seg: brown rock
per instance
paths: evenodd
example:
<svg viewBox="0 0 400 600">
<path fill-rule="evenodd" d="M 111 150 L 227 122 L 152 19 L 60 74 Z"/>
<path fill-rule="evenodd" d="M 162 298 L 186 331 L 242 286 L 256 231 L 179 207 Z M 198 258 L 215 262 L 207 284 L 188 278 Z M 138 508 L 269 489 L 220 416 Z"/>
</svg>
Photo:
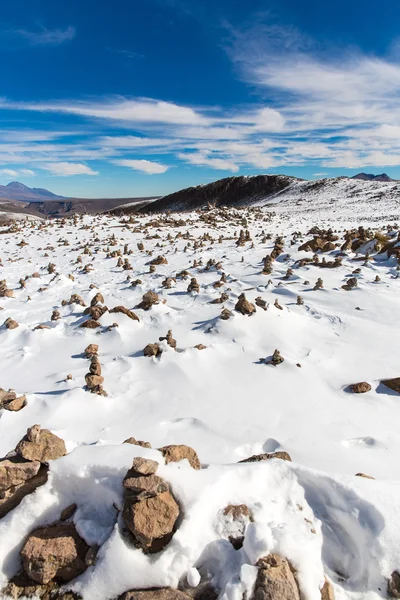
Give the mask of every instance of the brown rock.
<svg viewBox="0 0 400 600">
<path fill-rule="evenodd" d="M 0 460 L 0 493 L 9 488 L 17 486 L 38 474 L 41 465 L 39 461 L 34 461 L 30 462 L 24 461 L 15 458 L 5 458 Z"/>
<path fill-rule="evenodd" d="M 300 596 L 298 586 L 292 570 L 288 561 L 275 554 L 271 554 L 266 557 L 259 560 L 256 564 L 259 568 L 252 600 L 300 600 Z"/>
<path fill-rule="evenodd" d="M 335 600 L 335 598 L 332 584 L 326 579 L 325 578 L 325 582 L 321 590 L 321 600 Z"/>
<path fill-rule="evenodd" d="M 67 520 L 71 518 L 75 512 L 77 508 L 77 505 L 74 503 L 65 508 L 61 513 L 60 519 L 63 521 Z"/>
<path fill-rule="evenodd" d="M 126 496 L 123 512 L 123 517 L 127 526 L 140 546 L 150 552 L 156 552 L 162 549 L 170 540 L 174 532 L 177 519 L 179 515 L 179 507 L 169 490 L 153 497 L 148 498 L 138 501 L 135 495 L 130 495 Z"/>
<path fill-rule="evenodd" d="M 157 343 L 153 344 L 149 344 L 144 348 L 143 352 L 146 357 L 158 356 L 162 354 L 162 351 Z"/>
<path fill-rule="evenodd" d="M 91 301 L 91 306 L 95 306 L 100 303 L 103 304 L 104 304 L 104 299 L 103 295 L 99 292 L 95 294 L 95 295 Z"/>
<path fill-rule="evenodd" d="M 137 440 L 133 437 L 130 437 L 123 441 L 125 442 L 122 443 L 128 443 L 133 445 L 137 445 L 141 447 L 150 448 L 151 448 L 151 444 L 150 443 L 145 441 Z"/>
<path fill-rule="evenodd" d="M 26 495 L 33 492 L 38 487 L 46 483 L 47 479 L 48 467 L 44 465 L 41 465 L 36 475 L 30 477 L 18 484 L 10 487 L 4 490 L 0 490 L 0 519 L 4 516 L 18 505 Z M 7 460 L 17 466 L 20 464 L 32 465 L 32 463 L 23 461 L 20 457 L 13 457 L 11 458 L 2 460 Z M 4 461 L 0 461 L 0 464 Z M 28 477 L 29 472 L 27 474 Z"/>
<path fill-rule="evenodd" d="M 183 445 L 169 445 L 158 449 L 163 455 L 165 459 L 166 464 L 173 462 L 178 462 L 182 460 L 187 459 L 191 466 L 195 469 L 201 469 L 201 464 L 197 454 L 195 450 L 189 446 Z"/>
<path fill-rule="evenodd" d="M 85 541 L 78 534 L 73 524 L 55 524 L 36 529 L 28 537 L 20 553 L 24 570 L 30 579 L 44 585 L 55 578 L 68 582 L 81 574 L 86 570 L 85 557 L 89 548 Z"/>
<path fill-rule="evenodd" d="M 87 321 L 83 322 L 80 326 L 81 328 L 85 328 L 94 329 L 100 327 L 101 325 L 99 322 L 93 319 L 88 319 Z"/>
<path fill-rule="evenodd" d="M 104 377 L 88 373 L 85 376 L 85 378 L 86 384 L 89 389 L 92 389 L 102 385 L 104 381 Z"/>
<path fill-rule="evenodd" d="M 240 505 L 227 505 L 223 511 L 224 531 L 224 537 L 228 538 L 230 542 L 236 550 L 240 549 L 243 545 L 246 527 L 253 519 L 253 518 L 249 509 L 244 503 Z"/>
<path fill-rule="evenodd" d="M 25 394 L 21 396 L 16 398 L 3 405 L 2 408 L 9 411 L 17 412 L 26 406 L 27 403 Z"/>
<path fill-rule="evenodd" d="M 155 474 L 158 468 L 159 464 L 158 462 L 153 460 L 140 457 L 134 457 L 131 469 L 136 473 L 140 475 L 146 475 Z"/>
<path fill-rule="evenodd" d="M 273 459 L 278 459 L 285 460 L 291 462 L 292 460 L 288 452 L 282 451 L 278 451 L 271 453 L 265 453 L 257 455 L 254 455 L 246 459 L 239 461 L 241 463 L 256 462 Z"/>
<path fill-rule="evenodd" d="M 0 389 L 0 408 L 1 408 L 6 404 L 11 401 L 16 399 L 16 393 L 13 391 L 7 391 L 1 388 Z"/>
<path fill-rule="evenodd" d="M 381 383 L 390 389 L 400 394 L 400 377 L 397 377 L 397 378 L 382 380 Z"/>
<path fill-rule="evenodd" d="M 169 492 L 169 487 L 168 483 L 158 476 L 153 474 L 138 476 L 131 468 L 128 472 L 124 479 L 123 484 L 124 488 L 132 491 L 141 499 L 145 497 L 150 497 L 158 495 L 164 492 Z"/>
<path fill-rule="evenodd" d="M 33 441 L 29 438 L 32 437 L 28 428 L 27 434 L 18 444 L 15 452 L 27 460 L 45 462 L 59 458 L 67 453 L 64 441 L 47 429 L 41 429 Z"/>
<path fill-rule="evenodd" d="M 391 575 L 390 579 L 388 581 L 388 586 L 387 590 L 390 597 L 399 599 L 400 597 L 400 575 L 398 571 L 394 571 Z"/>
<path fill-rule="evenodd" d="M 132 311 L 128 309 L 123 306 L 117 306 L 115 307 L 108 312 L 113 313 L 120 313 L 124 314 L 133 320 L 140 321 L 139 317 Z"/>
<path fill-rule="evenodd" d="M 375 480 L 375 478 L 371 476 L 365 474 L 361 472 L 357 473 L 356 472 L 355 476 L 366 478 L 373 480 Z"/>
<path fill-rule="evenodd" d="M 96 344 L 89 344 L 84 351 L 87 358 L 91 358 L 93 356 L 97 355 L 98 353 L 99 346 Z"/>
<path fill-rule="evenodd" d="M 154 588 L 156 589 L 134 590 L 128 591 L 120 596 L 119 600 L 191 600 L 191 596 L 184 592 L 176 589 L 170 588 Z"/>
<path fill-rule="evenodd" d="M 247 300 L 244 293 L 240 294 L 237 302 L 234 309 L 244 315 L 249 315 L 253 314 L 256 310 L 255 306 Z"/>
<path fill-rule="evenodd" d="M 363 393 L 367 392 L 371 390 L 371 386 L 369 383 L 365 382 L 360 382 L 358 383 L 352 384 L 351 383 L 350 388 L 353 393 Z"/>
<path fill-rule="evenodd" d="M 18 327 L 19 326 L 18 322 L 10 318 L 7 318 L 4 323 L 4 325 L 7 329 L 12 330 Z"/>
<path fill-rule="evenodd" d="M 149 310 L 154 304 L 158 304 L 159 302 L 159 298 L 158 294 L 152 291 L 148 291 L 150 292 L 145 293 L 142 298 L 142 302 L 138 305 L 137 304 L 137 308 L 140 308 L 144 310 Z"/>
</svg>

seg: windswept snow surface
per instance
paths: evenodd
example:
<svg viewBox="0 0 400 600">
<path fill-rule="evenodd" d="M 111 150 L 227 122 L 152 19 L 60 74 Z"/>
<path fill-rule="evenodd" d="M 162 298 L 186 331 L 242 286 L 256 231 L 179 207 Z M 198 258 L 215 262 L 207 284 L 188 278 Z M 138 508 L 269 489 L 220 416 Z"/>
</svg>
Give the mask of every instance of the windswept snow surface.
<svg viewBox="0 0 400 600">
<path fill-rule="evenodd" d="M 298 249 L 312 225 L 330 226 L 341 234 L 346 226 L 371 225 L 379 231 L 390 222 L 391 206 L 368 218 L 368 201 L 363 210 L 311 212 L 296 206 L 269 219 L 267 211 L 225 211 L 228 216 L 215 225 L 204 223 L 199 212 L 173 215 L 168 226 L 161 226 L 161 217 L 140 216 L 127 225 L 117 217 L 94 217 L 28 224 L 17 233 L 0 234 L 0 276 L 14 292 L 15 298 L 0 298 L 1 323 L 10 316 L 20 324 L 16 330 L 0 327 L 0 387 L 26 394 L 28 403 L 20 412 L 0 411 L 0 456 L 7 454 L 36 422 L 65 440 L 69 454 L 51 463 L 49 480 L 0 521 L 0 587 L 20 569 L 19 551 L 30 530 L 58 520 L 62 509 L 75 502 L 78 506 L 73 522 L 88 544 L 100 544 L 98 562 L 68 586 L 88 600 L 109 600 L 129 589 L 178 585 L 185 577 L 195 585 L 199 573 L 208 572 L 224 600 L 240 600 L 245 591 L 250 598 L 256 575 L 255 561 L 273 551 L 289 559 L 293 563 L 304 599 L 319 600 L 325 574 L 333 583 L 337 600 L 386 597 L 387 577 L 400 566 L 400 396 L 379 383 L 384 378 L 399 377 L 400 291 L 396 258 L 376 253 L 366 266 L 353 251 L 347 253 L 340 268 L 322 269 L 312 264 L 297 269 L 293 262 L 313 255 Z M 127 543 L 122 531 L 123 477 L 137 455 L 159 461 L 159 475 L 169 482 L 183 509 L 183 521 L 169 545 L 160 554 L 147 556 Z M 136 310 L 140 323 L 120 313 L 105 313 L 97 330 L 81 329 L 83 306 L 60 304 L 74 293 L 80 294 L 88 306 L 98 290 L 109 308 L 120 305 Z M 225 537 L 222 510 L 229 504 L 247 504 L 253 515 L 242 549 L 236 551 Z M 98 344 L 107 397 L 91 394 L 84 388 L 89 362 L 82 353 L 89 343 Z M 194 471 L 186 461 L 166 465 L 158 448 L 168 444 L 188 444 L 197 451 L 204 468 Z M 165 344 L 161 358 L 143 357 L 143 348 L 171 330 L 177 342 L 176 352 Z M 252 303 L 260 295 L 270 305 L 249 317 L 233 311 L 239 294 L 243 292 Z M 285 237 L 284 251 L 273 264 L 272 275 L 261 275 L 263 258 L 270 253 L 277 235 Z M 200 294 L 186 292 L 190 279 L 178 279 L 171 289 L 162 288 L 161 281 L 187 268 L 200 284 Z M 294 463 L 273 459 L 264 462 L 237 464 L 254 453 L 288 451 Z M 129 244 L 132 272 L 116 267 L 117 258 L 106 258 L 106 249 L 119 250 Z M 161 302 L 147 311 L 134 308 L 149 289 L 159 293 Z M 235 245 L 244 216 L 253 241 L 240 248 Z M 349 394 L 348 384 L 367 380 L 373 388 L 365 394 Z M 359 266 L 358 288 L 348 292 L 340 288 Z M 285 361 L 276 367 L 263 363 L 278 348 Z M 121 443 L 130 436 L 151 442 L 152 449 Z M 193 250 L 193 239 L 209 233 L 215 241 Z M 149 261 L 161 254 L 169 261 L 149 274 Z M 223 265 L 220 269 L 203 270 L 210 257 Z M 223 292 L 230 294 L 225 304 L 208 304 Z M 224 271 L 228 282 L 220 289 L 212 287 Z M 222 306 L 234 312 L 228 321 L 219 319 Z M 38 271 L 41 278 L 29 278 L 20 290 L 19 279 Z M 312 290 L 318 276 L 325 282 L 323 290 Z M 61 320 L 49 320 L 54 308 L 61 312 Z M 294 230 L 303 232 L 294 245 L 290 244 Z M 55 263 L 57 275 L 47 273 L 48 262 Z M 143 281 L 133 289 L 126 276 Z M 373 480 L 354 476 L 361 471 L 377 479 Z M 295 271 L 289 280 L 282 279 L 289 267 Z M 192 262 L 202 258 L 203 266 L 193 268 Z M 94 265 L 90 274 L 82 271 L 86 264 Z M 305 305 L 296 305 L 297 295 L 302 295 Z M 138 251 L 137 243 L 144 242 L 145 252 Z M 82 253 L 87 243 L 93 255 Z M 41 323 L 51 329 L 34 330 Z M 338 249 L 325 257 L 332 261 Z M 263 243 L 264 233 L 273 236 Z M 193 347 L 204 343 L 204 351 Z M 277 299 L 283 310 L 273 306 Z M 29 245 L 16 246 L 22 239 Z"/>
</svg>

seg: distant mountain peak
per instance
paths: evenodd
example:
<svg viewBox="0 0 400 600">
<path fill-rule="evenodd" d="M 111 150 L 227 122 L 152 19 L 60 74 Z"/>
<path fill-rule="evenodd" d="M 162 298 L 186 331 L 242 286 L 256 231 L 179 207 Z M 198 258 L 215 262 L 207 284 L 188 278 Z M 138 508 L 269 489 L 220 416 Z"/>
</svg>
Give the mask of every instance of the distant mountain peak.
<svg viewBox="0 0 400 600">
<path fill-rule="evenodd" d="M 0 186 L 0 199 L 27 202 L 42 202 L 48 200 L 64 200 L 66 197 L 57 195 L 45 189 L 37 188 L 31 188 L 17 181 L 13 181 L 4 186 Z"/>
<path fill-rule="evenodd" d="M 375 175 L 362 172 L 352 177 L 352 179 L 357 179 L 367 181 L 386 181 L 388 182 L 392 181 L 396 181 L 395 180 L 391 178 L 385 173 Z"/>
</svg>

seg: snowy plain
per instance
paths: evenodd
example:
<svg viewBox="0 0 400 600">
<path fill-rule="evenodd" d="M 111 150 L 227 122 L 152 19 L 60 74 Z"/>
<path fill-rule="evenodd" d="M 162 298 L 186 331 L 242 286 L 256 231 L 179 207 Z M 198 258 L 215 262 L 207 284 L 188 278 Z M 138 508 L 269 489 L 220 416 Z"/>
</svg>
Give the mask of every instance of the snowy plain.
<svg viewBox="0 0 400 600">
<path fill-rule="evenodd" d="M 202 220 L 202 213 L 173 214 L 165 225 L 163 216 L 137 216 L 130 220 L 105 216 L 39 222 L 23 225 L 18 233 L 0 232 L 0 276 L 14 292 L 15 298 L 1 298 L 0 322 L 11 316 L 20 326 L 12 331 L 0 326 L 0 386 L 27 395 L 27 406 L 19 412 L 0 411 L 0 456 L 7 455 L 35 422 L 65 440 L 69 454 L 51 463 L 49 480 L 0 521 L 0 586 L 19 570 L 19 551 L 27 534 L 37 526 L 57 520 L 62 509 L 73 502 L 79 505 L 73 521 L 87 543 L 101 545 L 97 563 L 69 585 L 87 600 L 108 600 L 129 589 L 177 585 L 194 568 L 208 571 L 223 600 L 240 600 L 245 591 L 250 598 L 258 559 L 273 551 L 288 557 L 296 569 L 303 598 L 318 600 L 325 575 L 333 582 L 336 599 L 386 598 L 387 577 L 400 566 L 400 396 L 379 383 L 386 378 L 399 377 L 400 289 L 396 258 L 374 252 L 368 264 L 358 261 L 359 253 L 347 252 L 340 268 L 322 269 L 315 265 L 295 266 L 295 261 L 313 255 L 297 249 L 314 225 L 343 232 L 360 224 L 384 233 L 399 205 L 393 201 L 376 209 L 373 201 L 331 206 L 330 198 L 316 210 L 297 204 L 274 204 L 259 211 L 229 211 L 213 225 Z M 128 545 L 120 532 L 116 507 L 122 507 L 122 480 L 135 455 L 160 461 L 159 474 L 169 482 L 184 509 L 183 522 L 164 552 L 150 557 Z M 122 305 L 137 312 L 139 323 L 122 314 L 105 313 L 97 330 L 79 328 L 86 319 L 79 304 L 61 306 L 62 300 L 79 293 L 87 304 L 98 290 L 109 308 Z M 247 504 L 255 518 L 248 527 L 243 547 L 237 552 L 224 537 L 220 511 L 228 504 Z M 84 378 L 89 364 L 82 351 L 91 343 L 98 344 L 107 398 L 87 392 Z M 195 472 L 186 462 L 165 464 L 157 448 L 169 444 L 187 444 L 196 450 L 204 468 Z M 165 344 L 160 358 L 144 357 L 143 348 L 170 330 L 177 341 L 176 351 Z M 252 302 L 260 295 L 269 305 L 246 317 L 233 309 L 241 292 Z M 187 293 L 188 279 L 178 279 L 171 289 L 162 288 L 162 281 L 187 268 L 200 284 L 200 293 Z M 284 252 L 274 261 L 271 275 L 262 275 L 263 258 L 271 252 L 277 235 L 285 238 Z M 237 464 L 251 455 L 279 450 L 289 452 L 293 463 L 279 460 Z M 123 271 L 105 249 L 122 250 L 126 243 L 133 252 L 128 257 L 133 270 Z M 161 302 L 147 311 L 134 308 L 149 289 L 158 292 Z M 244 216 L 254 245 L 235 245 Z M 372 391 L 357 395 L 349 393 L 348 384 L 368 380 Z M 285 360 L 277 368 L 261 361 L 278 349 Z M 340 288 L 359 266 L 358 286 L 349 292 Z M 122 443 L 129 436 L 150 442 L 153 450 Z M 149 274 L 149 262 L 160 254 L 169 261 Z M 39 271 L 41 278 L 29 278 L 25 289 L 19 289 L 19 280 Z M 230 294 L 224 305 L 209 304 L 223 292 Z M 221 263 L 221 269 L 203 270 L 209 258 Z M 212 287 L 224 271 L 228 281 L 222 289 Z M 234 312 L 229 321 L 219 319 L 222 306 Z M 197 250 L 192 240 L 211 235 Z M 313 290 L 317 277 L 323 277 L 324 289 Z M 48 262 L 55 263 L 57 275 L 47 273 Z M 61 320 L 49 320 L 54 309 L 60 310 Z M 143 282 L 133 288 L 126 275 Z M 90 262 L 94 269 L 85 274 L 82 268 Z M 283 279 L 289 267 L 295 272 L 289 279 Z M 376 480 L 354 476 L 362 471 Z M 293 231 L 302 233 L 291 246 Z M 298 294 L 304 299 L 304 305 L 295 304 Z M 87 243 L 93 255 L 82 253 Z M 42 323 L 50 329 L 33 330 Z M 191 266 L 202 258 L 203 266 Z M 145 252 L 136 248 L 143 241 Z"/>
</svg>

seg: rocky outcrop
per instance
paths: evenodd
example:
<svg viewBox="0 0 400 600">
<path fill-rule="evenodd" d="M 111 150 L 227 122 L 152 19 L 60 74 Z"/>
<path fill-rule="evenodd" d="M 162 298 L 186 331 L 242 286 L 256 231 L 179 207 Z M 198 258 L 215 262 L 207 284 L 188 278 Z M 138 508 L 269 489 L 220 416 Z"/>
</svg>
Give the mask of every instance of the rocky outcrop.
<svg viewBox="0 0 400 600">
<path fill-rule="evenodd" d="M 41 429 L 39 425 L 34 425 L 27 430 L 27 433 L 17 445 L 16 450 L 17 454 L 26 460 L 34 461 L 38 461 L 42 463 L 57 459 L 58 458 L 65 455 L 67 452 L 64 441 L 60 438 L 46 429 Z"/>
<path fill-rule="evenodd" d="M 46 584 L 56 578 L 67 583 L 84 572 L 87 567 L 85 560 L 89 547 L 84 540 L 80 537 L 72 523 L 63 523 L 46 526 L 35 530 L 28 537 L 20 553 L 24 570 L 30 579 L 40 584 Z"/>
<path fill-rule="evenodd" d="M 258 570 L 256 582 L 252 598 L 252 600 L 300 600 L 300 595 L 298 585 L 293 572 L 293 569 L 288 561 L 276 554 L 271 554 L 266 557 L 260 559 L 257 563 Z"/>
<path fill-rule="evenodd" d="M 179 507 L 170 490 L 168 483 L 155 474 L 158 467 L 158 462 L 141 458 L 135 458 L 131 468 L 124 477 L 123 485 L 125 489 L 125 499 L 123 511 L 123 517 L 125 524 L 131 533 L 135 544 L 146 552 L 153 553 L 160 551 L 169 543 L 175 530 L 180 511 Z"/>
<path fill-rule="evenodd" d="M 255 462 L 273 459 L 279 459 L 292 462 L 290 461 L 292 460 L 288 452 L 283 451 L 277 451 L 277 452 L 254 455 L 246 459 L 239 461 L 240 463 Z"/>
</svg>

